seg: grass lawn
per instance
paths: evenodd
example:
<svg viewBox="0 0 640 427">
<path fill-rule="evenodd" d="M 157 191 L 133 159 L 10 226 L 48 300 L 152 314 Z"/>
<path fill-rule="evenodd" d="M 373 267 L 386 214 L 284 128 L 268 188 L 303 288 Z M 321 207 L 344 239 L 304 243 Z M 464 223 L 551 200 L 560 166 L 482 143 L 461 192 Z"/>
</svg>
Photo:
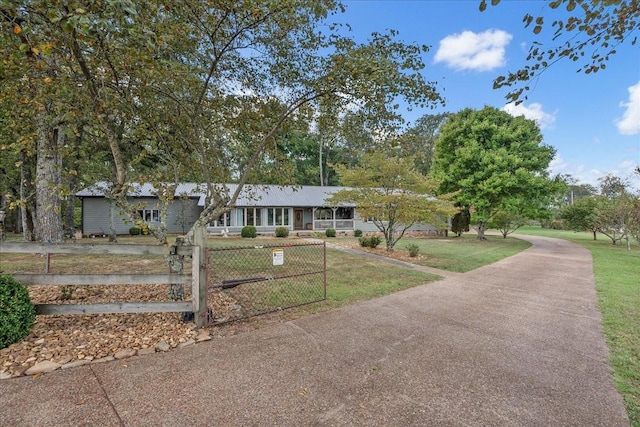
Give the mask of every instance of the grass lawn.
<svg viewBox="0 0 640 427">
<path fill-rule="evenodd" d="M 420 249 L 419 254 L 423 256 L 416 260 L 417 264 L 455 272 L 466 272 L 516 254 L 531 246 L 529 242 L 509 237 L 505 240 L 500 236 L 487 235 L 485 241 L 478 241 L 475 235 L 467 234 L 460 237 L 441 239 L 403 239 L 397 244 L 398 249 L 406 249 L 407 245 L 416 244 Z"/>
<path fill-rule="evenodd" d="M 543 229 L 539 227 L 528 226 L 518 229 L 517 233 L 561 238 L 582 245 L 591 251 L 593 259 L 596 285 L 603 322 L 604 331 L 610 351 L 610 361 L 613 368 L 618 389 L 623 396 L 632 427 L 640 427 L 640 247 L 636 242 L 628 252 L 626 244 L 611 245 L 611 240 L 599 234 L 594 242 L 592 233 L 578 233 L 566 231 Z"/>
<path fill-rule="evenodd" d="M 486 241 L 478 241 L 475 234 L 467 234 L 460 237 L 436 238 L 403 238 L 396 244 L 395 251 L 406 251 L 408 245 L 418 245 L 419 253 L 417 257 L 409 259 L 411 263 L 454 272 L 467 272 L 482 266 L 487 265 L 518 253 L 532 245 L 528 242 L 510 237 L 504 240 L 501 236 L 487 235 Z M 358 238 L 340 238 L 338 239 L 324 239 L 328 242 L 340 243 L 345 240 L 353 245 L 358 245 Z M 376 250 L 378 254 L 385 255 L 384 240 Z"/>
</svg>

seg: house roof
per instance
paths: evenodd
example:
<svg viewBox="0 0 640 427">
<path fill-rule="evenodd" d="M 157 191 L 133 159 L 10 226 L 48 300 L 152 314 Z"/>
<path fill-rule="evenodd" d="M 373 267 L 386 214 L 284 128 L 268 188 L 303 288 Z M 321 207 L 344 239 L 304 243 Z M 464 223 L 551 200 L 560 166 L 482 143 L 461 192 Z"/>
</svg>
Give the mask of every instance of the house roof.
<svg viewBox="0 0 640 427">
<path fill-rule="evenodd" d="M 267 185 L 245 184 L 236 203 L 236 207 L 271 206 L 289 206 L 310 207 L 327 206 L 326 200 L 339 190 L 345 189 L 348 187 L 327 186 L 323 187 L 317 186 L 289 186 Z M 189 183 L 178 183 L 176 190 L 176 197 L 185 196 L 192 198 L 198 198 L 198 205 L 203 207 L 206 194 L 206 188 L 205 184 Z M 132 184 L 128 196 L 133 197 L 157 197 L 157 190 L 151 183 Z M 109 184 L 105 182 L 99 182 L 77 193 L 77 197 L 104 197 L 109 188 Z M 237 190 L 237 184 L 225 184 L 230 194 Z M 356 206 L 352 204 L 344 204 L 343 206 Z"/>
</svg>

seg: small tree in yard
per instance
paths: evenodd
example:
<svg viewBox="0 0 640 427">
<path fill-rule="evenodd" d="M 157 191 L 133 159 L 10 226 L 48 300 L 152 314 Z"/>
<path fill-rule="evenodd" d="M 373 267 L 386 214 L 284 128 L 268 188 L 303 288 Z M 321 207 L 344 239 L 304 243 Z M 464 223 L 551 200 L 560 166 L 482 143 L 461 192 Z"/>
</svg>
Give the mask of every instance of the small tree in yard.
<svg viewBox="0 0 640 427">
<path fill-rule="evenodd" d="M 494 215 L 489 223 L 489 228 L 497 229 L 502 235 L 505 238 L 526 223 L 526 218 L 516 211 L 500 210 Z"/>
<path fill-rule="evenodd" d="M 343 183 L 352 188 L 338 191 L 328 202 L 337 205 L 343 203 L 355 204 L 362 218 L 368 218 L 383 234 L 386 241 L 386 250 L 392 251 L 396 243 L 401 239 L 408 228 L 417 223 L 427 223 L 446 227 L 446 219 L 456 211 L 449 196 L 434 197 L 437 183 L 415 171 L 413 160 L 409 158 L 388 157 L 381 152 L 363 155 L 360 166 L 351 169 L 341 166 L 335 167 Z"/>
<path fill-rule="evenodd" d="M 560 216 L 565 222 L 568 228 L 575 231 L 589 231 L 593 233 L 593 239 L 596 240 L 597 227 L 596 214 L 597 198 L 593 197 L 584 197 L 576 200 L 573 204 L 563 207 L 560 212 Z"/>
</svg>

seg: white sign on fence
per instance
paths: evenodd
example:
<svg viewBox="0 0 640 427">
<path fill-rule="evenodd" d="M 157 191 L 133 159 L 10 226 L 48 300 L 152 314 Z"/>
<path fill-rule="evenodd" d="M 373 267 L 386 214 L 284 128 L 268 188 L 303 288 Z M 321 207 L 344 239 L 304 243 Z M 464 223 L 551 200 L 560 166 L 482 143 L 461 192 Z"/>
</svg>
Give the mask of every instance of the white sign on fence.
<svg viewBox="0 0 640 427">
<path fill-rule="evenodd" d="M 272 253 L 273 259 L 273 264 L 274 266 L 279 265 L 283 265 L 284 263 L 284 250 L 282 249 L 273 249 Z"/>
</svg>

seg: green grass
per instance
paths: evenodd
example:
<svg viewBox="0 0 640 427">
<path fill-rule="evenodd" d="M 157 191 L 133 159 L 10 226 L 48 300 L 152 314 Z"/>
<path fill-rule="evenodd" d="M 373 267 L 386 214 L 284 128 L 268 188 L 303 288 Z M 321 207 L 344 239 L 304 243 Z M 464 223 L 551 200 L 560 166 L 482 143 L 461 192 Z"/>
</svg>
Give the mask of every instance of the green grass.
<svg viewBox="0 0 640 427">
<path fill-rule="evenodd" d="M 327 300 L 299 310 L 315 312 L 335 308 L 359 301 L 389 294 L 401 290 L 439 280 L 439 276 L 416 271 L 327 248 Z M 265 251 L 270 253 L 272 245 L 285 248 L 285 265 L 291 257 L 305 256 L 307 252 L 306 246 L 296 249 L 295 245 L 306 244 L 305 240 L 293 238 L 284 239 L 280 238 L 274 238 L 246 239 L 231 237 L 208 239 L 208 246 L 214 248 L 245 247 L 266 246 L 255 250 L 255 254 Z M 222 270 L 228 262 L 230 269 L 242 268 L 237 265 L 232 266 L 230 261 L 223 261 Z M 310 249 L 309 255 L 321 256 L 316 250 Z M 247 266 L 243 268 L 253 272 L 253 267 Z M 301 260 L 297 260 L 296 264 L 301 265 Z M 291 249 L 286 245 L 294 245 Z M 306 263 L 313 262 L 307 259 Z"/>
<path fill-rule="evenodd" d="M 327 250 L 327 300 L 326 305 L 332 308 L 358 301 L 389 294 L 401 290 L 437 280 L 441 277 L 384 263 L 359 256 L 333 250 Z"/>
<path fill-rule="evenodd" d="M 486 241 L 478 241 L 475 235 L 464 235 L 460 237 L 443 239 L 422 239 L 418 238 L 402 240 L 398 243 L 398 249 L 406 249 L 408 245 L 416 244 L 419 248 L 419 254 L 425 257 L 412 261 L 415 263 L 426 266 L 456 272 L 466 272 L 497 261 L 515 254 L 531 246 L 529 242 L 509 237 L 505 240 L 500 236 L 488 235 Z"/>
<path fill-rule="evenodd" d="M 640 247 L 636 242 L 629 252 L 625 244 L 612 245 L 610 239 L 599 234 L 595 242 L 591 233 L 578 233 L 566 231 L 543 229 L 539 227 L 528 226 L 518 229 L 517 233 L 561 238 L 581 245 L 589 249 L 592 255 L 596 285 L 603 322 L 604 331 L 610 351 L 610 359 L 618 389 L 623 396 L 631 424 L 635 427 L 640 427 Z"/>
</svg>

